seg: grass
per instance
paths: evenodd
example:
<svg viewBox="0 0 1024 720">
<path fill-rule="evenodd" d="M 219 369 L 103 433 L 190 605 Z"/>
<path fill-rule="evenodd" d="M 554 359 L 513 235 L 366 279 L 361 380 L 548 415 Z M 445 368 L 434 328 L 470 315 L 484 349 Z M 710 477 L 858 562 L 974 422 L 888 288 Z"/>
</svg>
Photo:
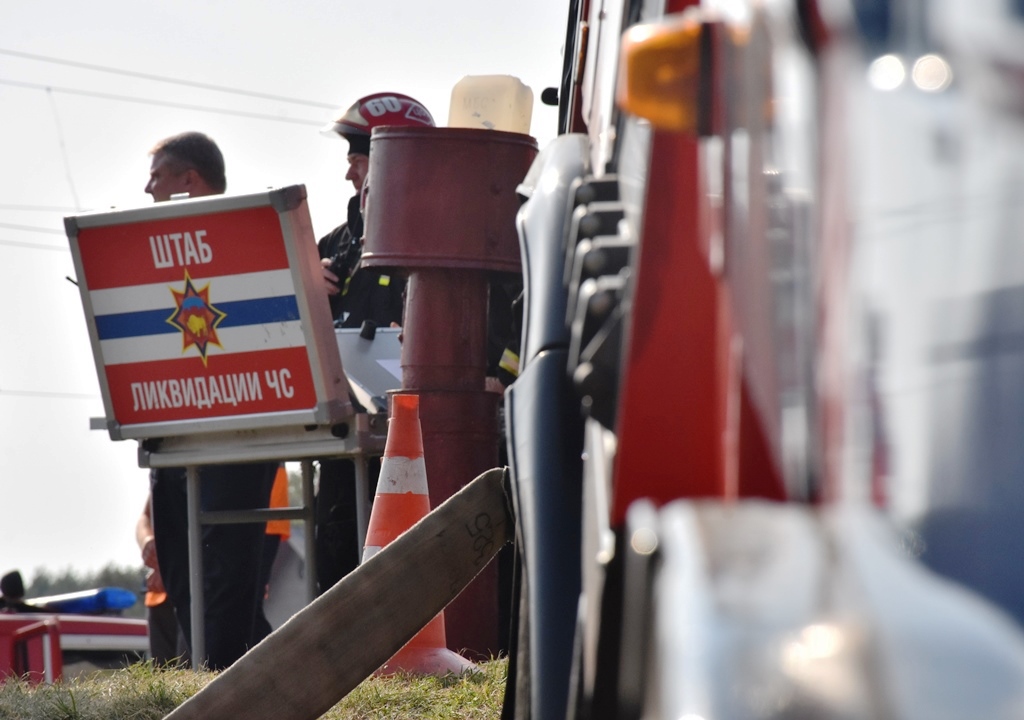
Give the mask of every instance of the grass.
<svg viewBox="0 0 1024 720">
<path fill-rule="evenodd" d="M 197 692 L 215 677 L 215 673 L 155 668 L 149 663 L 139 663 L 120 670 L 106 671 L 52 685 L 32 685 L 14 678 L 0 684 L 0 720 L 156 720 L 165 716 Z M 496 720 L 500 717 L 507 667 L 506 659 L 498 659 L 477 665 L 481 671 L 460 676 L 440 677 L 399 675 L 391 677 L 367 679 L 321 717 L 325 720 L 374 719 L 475 720 Z"/>
</svg>

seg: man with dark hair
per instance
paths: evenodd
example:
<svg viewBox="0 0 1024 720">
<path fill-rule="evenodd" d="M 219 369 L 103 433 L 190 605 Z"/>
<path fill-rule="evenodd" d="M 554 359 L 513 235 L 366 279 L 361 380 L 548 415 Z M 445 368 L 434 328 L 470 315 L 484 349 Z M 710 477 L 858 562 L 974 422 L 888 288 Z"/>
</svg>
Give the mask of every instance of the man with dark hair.
<svg viewBox="0 0 1024 720">
<path fill-rule="evenodd" d="M 211 669 L 225 669 L 263 637 L 254 635 L 258 601 L 262 592 L 260 576 L 265 523 L 203 525 L 204 614 L 206 662 Z M 191 645 L 190 581 L 189 572 L 186 475 L 185 468 L 163 468 L 151 470 L 151 504 L 154 539 L 160 574 L 187 642 Z M 150 178 L 145 190 L 159 203 L 181 193 L 193 198 L 223 193 L 226 186 L 223 158 L 216 144 L 204 134 L 192 132 L 169 137 L 153 146 Z M 199 467 L 201 512 L 267 508 L 278 462 L 212 465 Z"/>
<path fill-rule="evenodd" d="M 225 163 L 220 149 L 212 139 L 200 132 L 185 132 L 159 141 L 150 151 L 152 161 L 149 180 L 144 190 L 157 202 L 168 201 L 173 194 L 187 194 L 190 198 L 224 193 L 226 188 Z"/>
</svg>

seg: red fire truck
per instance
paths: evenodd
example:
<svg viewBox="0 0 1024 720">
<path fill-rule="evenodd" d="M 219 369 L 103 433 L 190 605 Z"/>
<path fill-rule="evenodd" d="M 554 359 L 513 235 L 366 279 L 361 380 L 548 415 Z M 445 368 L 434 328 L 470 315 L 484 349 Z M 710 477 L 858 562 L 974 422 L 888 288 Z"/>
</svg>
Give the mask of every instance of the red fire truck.
<svg viewBox="0 0 1024 720">
<path fill-rule="evenodd" d="M 539 157 L 519 191 L 526 200 L 518 216 L 526 284 L 521 374 L 506 396 L 520 558 L 517 646 L 512 654 L 506 715 L 522 718 L 1012 717 L 1024 707 L 1024 635 L 1008 613 L 1022 598 L 1003 593 L 1001 609 L 970 575 L 990 577 L 1001 553 L 963 554 L 944 579 L 915 557 L 914 533 L 902 533 L 886 514 L 884 404 L 852 349 L 851 272 L 857 203 L 851 202 L 859 74 L 864 32 L 855 6 L 825 1 L 764 2 L 574 0 L 570 5 L 559 106 L 562 133 Z M 992 537 L 985 521 L 1014 515 L 980 496 L 965 521 Z M 1020 450 L 986 441 L 1005 461 L 1019 466 Z"/>
<path fill-rule="evenodd" d="M 147 622 L 143 619 L 122 617 L 121 612 L 135 603 L 135 593 L 123 588 L 108 587 L 31 599 L 28 604 L 35 610 L 28 612 L 0 612 L 0 683 L 6 678 L 17 677 L 36 683 L 41 682 L 51 683 L 97 669 L 120 667 L 145 658 L 149 649 Z"/>
</svg>

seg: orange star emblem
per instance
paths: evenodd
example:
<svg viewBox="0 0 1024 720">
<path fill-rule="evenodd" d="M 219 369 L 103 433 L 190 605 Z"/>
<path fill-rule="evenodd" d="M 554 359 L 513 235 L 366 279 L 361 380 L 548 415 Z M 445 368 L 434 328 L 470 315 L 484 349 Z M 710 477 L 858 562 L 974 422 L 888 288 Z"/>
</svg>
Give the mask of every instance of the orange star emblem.
<svg viewBox="0 0 1024 720">
<path fill-rule="evenodd" d="M 212 305 L 209 300 L 210 284 L 197 290 L 186 270 L 184 291 L 180 292 L 171 287 L 176 307 L 174 312 L 166 321 L 182 332 L 182 353 L 194 346 L 197 350 L 206 366 L 208 349 L 211 344 L 222 347 L 217 334 L 217 328 L 227 315 Z"/>
</svg>

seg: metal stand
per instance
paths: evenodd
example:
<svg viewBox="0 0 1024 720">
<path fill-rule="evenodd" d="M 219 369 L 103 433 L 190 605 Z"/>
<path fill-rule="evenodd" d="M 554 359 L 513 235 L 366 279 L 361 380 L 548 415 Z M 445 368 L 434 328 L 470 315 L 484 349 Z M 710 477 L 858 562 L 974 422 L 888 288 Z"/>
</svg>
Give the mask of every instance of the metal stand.
<svg viewBox="0 0 1024 720">
<path fill-rule="evenodd" d="M 315 506 L 312 458 L 348 458 L 355 462 L 358 544 L 364 547 L 370 510 L 368 459 L 382 455 L 386 441 L 387 415 L 384 394 L 398 385 L 398 378 L 386 368 L 390 362 L 397 368 L 400 351 L 397 329 L 379 329 L 373 341 L 361 338 L 358 331 L 338 330 L 336 337 L 349 369 L 349 389 L 366 412 L 357 412 L 344 422 L 331 426 L 287 426 L 199 433 L 179 436 L 172 435 L 141 442 L 139 456 L 140 468 L 186 467 L 187 480 L 190 604 L 193 661 L 198 668 L 206 659 L 202 543 L 203 525 L 298 519 L 305 523 L 306 593 L 309 602 L 317 597 L 315 546 Z M 302 505 L 297 507 L 231 511 L 201 512 L 199 465 L 262 461 L 299 461 L 302 468 Z M 106 427 L 105 423 L 97 421 L 96 428 Z"/>
<path fill-rule="evenodd" d="M 315 500 L 314 493 L 312 460 L 306 459 L 301 462 L 303 501 L 302 509 L 305 526 L 304 540 L 305 546 L 306 570 L 307 603 L 312 602 L 317 596 L 317 583 L 315 547 Z"/>
<path fill-rule="evenodd" d="M 193 667 L 202 667 L 206 661 L 205 640 L 204 593 L 202 546 L 202 535 L 200 503 L 199 470 L 195 465 L 186 467 L 187 492 L 188 541 L 189 545 L 189 569 L 191 628 L 191 641 Z"/>
<path fill-rule="evenodd" d="M 386 437 L 387 418 L 384 414 L 354 416 L 350 433 L 341 433 L 338 428 L 319 428 L 304 430 L 270 430 L 163 439 L 158 446 L 147 449 L 140 456 L 142 466 L 157 467 L 185 466 L 186 472 L 191 630 L 193 666 L 200 667 L 206 662 L 202 533 L 204 525 L 255 522 L 283 519 L 303 521 L 305 525 L 306 596 L 309 603 L 317 597 L 313 458 L 345 457 L 354 461 L 356 470 L 357 530 L 360 547 L 364 545 L 369 514 L 368 458 L 382 453 Z M 255 462 L 268 460 L 300 461 L 302 470 L 302 505 L 297 507 L 203 512 L 200 506 L 200 465 L 237 462 Z"/>
<path fill-rule="evenodd" d="M 295 507 L 211 512 L 202 512 L 200 506 L 200 483 L 198 467 L 192 464 L 186 468 L 187 486 L 191 639 L 193 663 L 198 668 L 206 661 L 205 640 L 205 623 L 204 572 L 202 552 L 202 529 L 203 525 L 257 522 L 266 522 L 270 520 L 301 520 L 305 523 L 306 603 L 313 601 L 317 595 L 315 544 L 315 513 L 312 460 L 306 459 L 301 462 L 303 499 L 301 506 Z M 365 485 L 365 459 L 357 460 L 357 482 L 360 474 L 358 469 L 362 468 L 362 481 Z M 359 530 L 361 544 L 365 536 L 365 526 L 360 523 Z"/>
<path fill-rule="evenodd" d="M 371 505 L 371 499 L 368 492 L 368 473 L 366 457 L 355 459 L 355 492 L 358 548 L 365 548 L 365 543 Z"/>
</svg>

